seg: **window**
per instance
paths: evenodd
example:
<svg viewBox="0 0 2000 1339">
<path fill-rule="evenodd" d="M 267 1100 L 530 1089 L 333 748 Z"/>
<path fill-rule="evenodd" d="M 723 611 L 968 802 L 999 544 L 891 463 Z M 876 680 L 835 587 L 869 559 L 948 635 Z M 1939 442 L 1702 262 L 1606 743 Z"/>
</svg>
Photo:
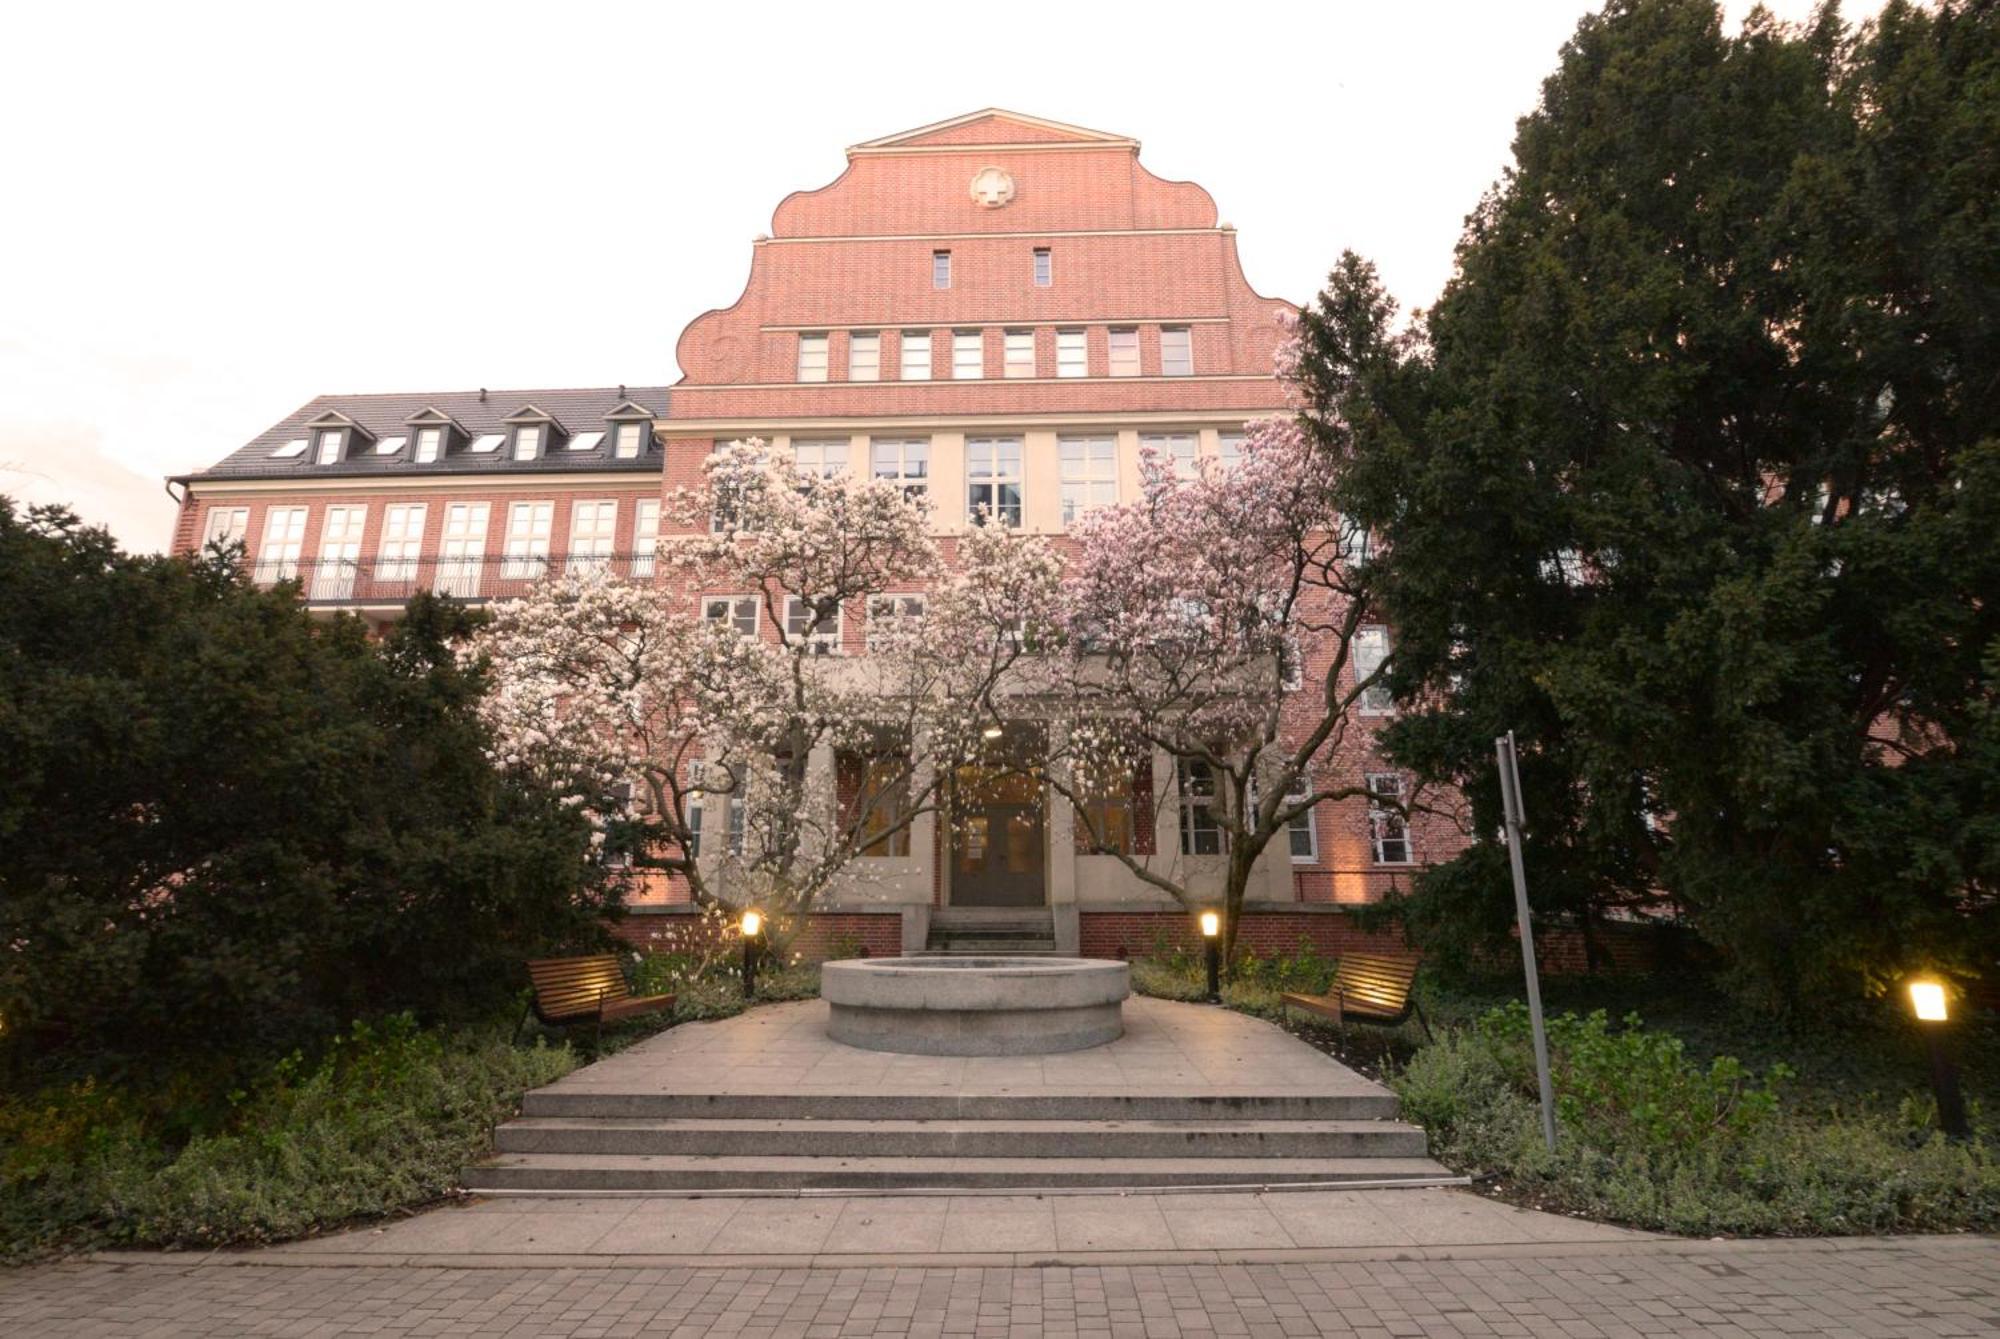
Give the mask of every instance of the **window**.
<svg viewBox="0 0 2000 1339">
<path fill-rule="evenodd" d="M 1343 566 L 1352 569 L 1359 569 L 1368 563 L 1372 555 L 1372 541 L 1368 528 L 1343 515 L 1339 520 L 1339 537 L 1340 559 Z"/>
<path fill-rule="evenodd" d="M 1187 855 L 1218 855 L 1224 852 L 1223 834 L 1216 810 L 1217 800 L 1214 772 L 1207 762 L 1182 759 L 1178 767 L 1180 803 L 1181 852 Z"/>
<path fill-rule="evenodd" d="M 443 436 L 442 427 L 425 427 L 417 430 L 415 450 L 413 454 L 414 463 L 434 463 L 439 459 Z"/>
<path fill-rule="evenodd" d="M 1187 376 L 1193 374 L 1193 355 L 1190 329 L 1186 327 L 1163 327 L 1161 331 L 1161 374 L 1168 376 Z"/>
<path fill-rule="evenodd" d="M 409 581 L 414 577 L 422 548 L 422 540 L 427 508 L 425 504 L 391 504 L 385 510 L 377 562 L 376 577 L 383 581 Z"/>
<path fill-rule="evenodd" d="M 1138 850 L 1135 816 L 1139 779 L 1136 768 L 1114 760 L 1093 768 L 1079 777 L 1079 807 L 1084 818 L 1076 824 L 1076 850 L 1084 854 L 1115 852 L 1130 855 L 1148 853 Z"/>
<path fill-rule="evenodd" d="M 876 332 L 853 332 L 849 340 L 848 380 L 872 382 L 880 379 L 880 335 Z"/>
<path fill-rule="evenodd" d="M 1036 287 L 1050 287 L 1052 283 L 1052 252 L 1050 248 L 1042 247 L 1033 250 L 1033 282 Z"/>
<path fill-rule="evenodd" d="M 1156 452 L 1169 467 L 1176 478 L 1189 479 L 1196 476 L 1197 443 L 1194 435 L 1189 433 L 1142 435 L 1140 441 L 1142 451 L 1149 450 Z"/>
<path fill-rule="evenodd" d="M 271 453 L 271 459 L 294 459 L 303 456 L 308 446 L 308 440 L 303 438 L 288 441 Z"/>
<path fill-rule="evenodd" d="M 802 644 L 809 655 L 822 656 L 839 654 L 841 638 L 841 616 L 838 608 L 816 615 L 812 602 L 802 597 L 794 595 L 786 597 L 785 628 L 788 641 L 794 644 Z"/>
<path fill-rule="evenodd" d="M 872 470 L 874 478 L 898 480 L 908 496 L 922 501 L 927 491 L 929 441 L 925 439 L 877 441 L 872 442 Z"/>
<path fill-rule="evenodd" d="M 932 273 L 933 287 L 940 290 L 949 289 L 952 281 L 951 254 L 950 250 L 935 250 L 932 254 L 933 266 Z"/>
<path fill-rule="evenodd" d="M 727 849 L 729 855 L 740 856 L 744 854 L 747 823 L 747 811 L 745 799 L 733 795 L 727 802 Z"/>
<path fill-rule="evenodd" d="M 920 624 L 927 611 L 926 596 L 919 594 L 879 595 L 870 597 L 866 605 L 867 624 L 865 632 L 868 649 L 873 651 L 882 649 Z"/>
<path fill-rule="evenodd" d="M 480 593 L 483 556 L 489 522 L 490 503 L 448 503 L 444 520 L 435 585 L 436 593 L 463 598 L 476 598 Z"/>
<path fill-rule="evenodd" d="M 296 578 L 306 523 L 307 509 L 303 507 L 275 507 L 267 510 L 264 519 L 262 542 L 255 575 L 260 584 Z"/>
<path fill-rule="evenodd" d="M 469 447 L 469 452 L 477 454 L 485 454 L 496 452 L 505 438 L 505 433 L 480 434 Z"/>
<path fill-rule="evenodd" d="M 856 827 L 860 856 L 879 858 L 908 857 L 911 853 L 911 830 L 906 818 L 911 806 L 911 773 L 908 756 L 891 753 L 862 754 L 849 752 L 838 758 L 839 788 L 853 806 L 846 821 Z"/>
<path fill-rule="evenodd" d="M 704 806 L 697 796 L 690 796 L 685 805 L 686 836 L 685 855 L 689 860 L 698 860 L 701 855 L 701 840 Z"/>
<path fill-rule="evenodd" d="M 982 331 L 954 331 L 953 340 L 953 379 L 980 379 L 983 375 L 983 340 Z"/>
<path fill-rule="evenodd" d="M 654 575 L 660 516 L 660 500 L 656 498 L 642 498 L 636 503 L 631 575 L 635 577 L 649 577 Z"/>
<path fill-rule="evenodd" d="M 1115 438 L 1107 436 L 1092 437 L 1059 437 L 1058 444 L 1062 498 L 1062 521 L 1068 525 L 1095 508 L 1116 503 L 1117 493 Z"/>
<path fill-rule="evenodd" d="M 982 524 L 989 518 L 1002 525 L 1019 527 L 1022 517 L 1022 442 L 1017 438 L 969 439 L 966 449 L 966 469 L 968 484 L 968 518 L 975 524 Z"/>
<path fill-rule="evenodd" d="M 1035 338 L 1033 330 L 1007 330 L 1004 336 L 1004 375 L 1008 378 L 1030 378 L 1036 374 Z"/>
<path fill-rule="evenodd" d="M 1365 776 L 1366 788 L 1370 795 L 1369 825 L 1374 862 L 1378 864 L 1407 864 L 1415 862 L 1405 814 L 1395 807 L 1404 797 L 1403 778 L 1397 773 L 1376 773 Z"/>
<path fill-rule="evenodd" d="M 315 462 L 321 466 L 336 463 L 340 460 L 344 435 L 344 431 L 338 429 L 322 430 L 318 435 Z"/>
<path fill-rule="evenodd" d="M 310 598 L 322 601 L 343 601 L 353 598 L 367 513 L 365 506 L 329 506 L 324 515 Z"/>
<path fill-rule="evenodd" d="M 1088 372 L 1086 331 L 1080 330 L 1058 330 L 1056 334 L 1057 376 L 1061 378 L 1078 378 L 1086 376 Z"/>
<path fill-rule="evenodd" d="M 565 443 L 564 450 L 571 452 L 580 452 L 594 450 L 599 446 L 605 435 L 603 431 L 588 431 L 574 435 Z"/>
<path fill-rule="evenodd" d="M 510 506 L 504 548 L 503 579 L 531 579 L 539 577 L 546 571 L 553 515 L 553 501 L 515 502 Z"/>
<path fill-rule="evenodd" d="M 203 543 L 204 551 L 213 545 L 225 547 L 243 542 L 247 534 L 248 522 L 248 507 L 235 507 L 231 508 L 210 508 L 206 515 Z"/>
<path fill-rule="evenodd" d="M 376 455 L 392 455 L 401 451 L 407 443 L 407 438 L 403 436 L 393 436 L 380 439 L 374 449 Z"/>
<path fill-rule="evenodd" d="M 1360 683 L 1381 668 L 1389 654 L 1389 639 L 1387 629 L 1378 625 L 1360 627 L 1356 634 L 1353 645 L 1353 663 L 1356 682 Z M 1363 714 L 1384 714 L 1393 711 L 1393 698 L 1387 685 L 1379 680 L 1363 690 L 1358 705 Z"/>
<path fill-rule="evenodd" d="M 731 625 L 741 636 L 755 636 L 757 632 L 759 602 L 756 596 L 724 596 L 705 598 L 703 605 L 703 618 L 708 622 Z"/>
<path fill-rule="evenodd" d="M 640 454 L 643 446 L 645 425 L 638 422 L 620 422 L 613 431 L 613 455 L 619 459 L 636 459 Z"/>
<path fill-rule="evenodd" d="M 799 335 L 797 362 L 797 382 L 825 382 L 828 378 L 828 336 L 824 333 L 809 333 Z"/>
<path fill-rule="evenodd" d="M 930 332 L 922 330 L 904 330 L 900 336 L 900 378 L 905 381 L 928 381 L 932 375 L 932 353 Z"/>
<path fill-rule="evenodd" d="M 512 458 L 516 461 L 527 461 L 536 459 L 541 449 L 543 430 L 540 424 L 527 424 L 516 428 Z"/>
<path fill-rule="evenodd" d="M 577 500 L 573 504 L 569 541 L 569 561 L 573 567 L 602 567 L 615 550 L 618 503 L 614 500 Z"/>
<path fill-rule="evenodd" d="M 792 448 L 796 467 L 800 475 L 809 480 L 830 478 L 846 472 L 849 441 L 845 439 L 826 440 L 795 440 Z"/>
<path fill-rule="evenodd" d="M 1136 328 L 1111 328 L 1108 333 L 1109 361 L 1109 373 L 1113 376 L 1138 376 L 1141 370 L 1138 332 Z"/>
<path fill-rule="evenodd" d="M 1294 862 L 1311 863 L 1317 860 L 1316 828 L 1313 809 L 1307 809 L 1288 820 L 1288 835 L 1290 854 Z M 1303 776 L 1296 778 L 1286 794 L 1286 801 L 1291 804 L 1303 803 L 1313 793 L 1310 777 Z"/>
<path fill-rule="evenodd" d="M 1218 458 L 1221 465 L 1225 470 L 1233 470 L 1241 461 L 1245 436 L 1242 432 L 1219 433 L 1218 442 Z"/>
</svg>

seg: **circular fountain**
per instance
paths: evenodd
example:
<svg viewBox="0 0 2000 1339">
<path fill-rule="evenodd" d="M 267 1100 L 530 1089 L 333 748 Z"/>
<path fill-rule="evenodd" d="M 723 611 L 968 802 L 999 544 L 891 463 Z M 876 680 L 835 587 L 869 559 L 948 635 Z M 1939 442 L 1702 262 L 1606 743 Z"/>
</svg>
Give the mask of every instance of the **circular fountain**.
<svg viewBox="0 0 2000 1339">
<path fill-rule="evenodd" d="M 1029 1055 L 1079 1050 L 1108 1043 L 1123 1035 L 1122 1002 L 1130 993 L 1128 964 L 1119 961 L 1030 957 L 937 957 L 837 960 L 821 967 L 821 995 L 831 1008 L 827 1034 L 838 1042 L 865 1049 L 927 1055 Z"/>
</svg>

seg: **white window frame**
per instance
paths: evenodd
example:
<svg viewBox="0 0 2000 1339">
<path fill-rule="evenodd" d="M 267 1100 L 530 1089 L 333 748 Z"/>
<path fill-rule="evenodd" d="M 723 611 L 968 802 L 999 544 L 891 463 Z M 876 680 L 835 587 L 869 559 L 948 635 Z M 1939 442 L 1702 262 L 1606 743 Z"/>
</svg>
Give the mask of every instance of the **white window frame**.
<svg viewBox="0 0 2000 1339">
<path fill-rule="evenodd" d="M 352 599 L 359 570 L 368 509 L 365 504 L 341 504 L 327 507 L 323 513 L 314 567 L 310 598 L 319 601 L 344 601 Z"/>
<path fill-rule="evenodd" d="M 205 553 L 211 545 L 225 545 L 247 539 L 249 507 L 212 507 L 205 513 L 202 549 Z"/>
<path fill-rule="evenodd" d="M 650 577 L 655 575 L 661 510 L 661 501 L 657 496 L 636 499 L 635 507 L 631 573 L 632 577 Z"/>
<path fill-rule="evenodd" d="M 902 487 L 906 495 L 921 501 L 928 497 L 928 490 L 931 441 L 927 438 L 875 439 L 869 444 L 871 477 L 893 480 Z"/>
<path fill-rule="evenodd" d="M 1316 823 L 1317 805 L 1287 820 L 1287 840 L 1292 862 L 1296 864 L 1315 864 L 1319 861 Z M 1295 778 L 1285 797 L 1287 804 L 1295 804 L 1308 798 L 1313 788 L 1309 775 L 1301 775 Z M 1302 853 L 1298 848 L 1297 838 L 1301 835 L 1306 838 L 1306 849 Z"/>
<path fill-rule="evenodd" d="M 533 580 L 547 572 L 553 525 L 553 499 L 513 501 L 508 509 L 503 547 L 502 580 Z"/>
<path fill-rule="evenodd" d="M 255 578 L 258 583 L 267 585 L 297 577 L 307 520 L 308 507 L 268 507 L 263 516 Z"/>
<path fill-rule="evenodd" d="M 413 463 L 420 464 L 434 463 L 438 461 L 442 452 L 444 429 L 440 426 L 421 426 L 415 431 L 414 438 Z"/>
<path fill-rule="evenodd" d="M 1389 656 L 1392 648 L 1387 627 L 1379 624 L 1369 624 L 1356 629 L 1351 656 L 1355 682 L 1359 684 L 1378 669 Z M 1374 716 L 1394 714 L 1394 701 L 1387 686 L 1379 680 L 1363 691 L 1356 704 L 1360 714 Z"/>
<path fill-rule="evenodd" d="M 1034 329 L 1010 329 L 1003 332 L 1003 377 L 1012 379 L 1033 378 L 1036 374 L 1037 366 Z"/>
<path fill-rule="evenodd" d="M 829 335 L 824 332 L 800 333 L 798 339 L 796 381 L 803 383 L 821 383 L 828 381 L 829 349 Z"/>
<path fill-rule="evenodd" d="M 1161 349 L 1161 376 L 1192 376 L 1194 372 L 1194 358 L 1191 326 L 1163 326 L 1160 331 Z"/>
<path fill-rule="evenodd" d="M 1235 469 L 1241 462 L 1243 446 L 1247 435 L 1240 431 L 1218 433 L 1218 461 L 1222 469 L 1226 471 Z"/>
<path fill-rule="evenodd" d="M 791 448 L 795 467 L 802 478 L 813 480 L 834 478 L 847 472 L 850 440 L 846 438 L 792 439 Z"/>
<path fill-rule="evenodd" d="M 785 627 L 787 642 L 791 645 L 804 645 L 806 654 L 814 656 L 833 656 L 841 653 L 844 630 L 844 609 L 835 609 L 832 629 L 822 626 L 808 627 L 807 620 L 812 613 L 806 598 L 788 594 L 785 607 Z"/>
<path fill-rule="evenodd" d="M 1058 378 L 1082 378 L 1088 376 L 1088 350 L 1087 331 L 1083 329 L 1058 329 L 1056 333 L 1056 374 Z"/>
<path fill-rule="evenodd" d="M 849 339 L 847 380 L 857 382 L 874 382 L 880 380 L 881 362 L 881 338 L 879 332 L 869 331 L 850 332 Z"/>
<path fill-rule="evenodd" d="M 931 330 L 904 330 L 899 333 L 899 378 L 903 381 L 928 381 L 933 379 L 933 344 Z"/>
<path fill-rule="evenodd" d="M 1406 816 L 1376 804 L 1375 796 L 1386 796 L 1401 800 L 1407 794 L 1401 773 L 1365 773 L 1364 785 L 1370 796 L 1368 819 L 1373 863 L 1382 866 L 1406 866 L 1418 863 Z M 1387 859 L 1387 851 L 1399 840 L 1402 847 L 1402 859 Z"/>
<path fill-rule="evenodd" d="M 1157 433 L 1143 434 L 1140 439 L 1142 452 L 1149 448 L 1157 452 L 1168 461 L 1173 477 L 1184 480 L 1197 477 L 1198 439 L 1193 432 L 1181 433 Z"/>
<path fill-rule="evenodd" d="M 515 461 L 531 461 L 540 458 L 545 440 L 545 425 L 537 423 L 519 425 L 515 428 L 511 457 Z"/>
<path fill-rule="evenodd" d="M 1227 834 L 1214 813 L 1219 797 L 1219 783 L 1212 767 L 1200 761 L 1183 758 L 1177 760 L 1176 777 L 1180 853 L 1185 856 L 1218 856 L 1227 854 Z M 1202 832 L 1212 832 L 1215 850 L 1210 851 L 1198 850 Z M 1198 789 L 1193 782 L 1197 768 L 1208 775 L 1207 789 Z M 1197 816 L 1206 817 L 1206 823 L 1195 823 Z"/>
<path fill-rule="evenodd" d="M 965 462 L 966 490 L 966 517 L 970 524 L 981 524 L 981 506 L 987 506 L 993 522 L 1017 529 L 1023 524 L 1025 509 L 1025 492 L 1023 472 L 1023 439 L 1018 437 L 983 437 L 967 439 Z M 1016 501 L 1010 511 L 1002 503 L 1002 490 L 1011 483 Z M 1010 463 L 1012 472 L 1004 472 L 1003 467 Z M 1005 459 L 1011 452 L 1011 462 Z"/>
<path fill-rule="evenodd" d="M 645 425 L 638 421 L 629 420 L 616 423 L 612 431 L 614 459 L 637 459 L 643 451 Z"/>
<path fill-rule="evenodd" d="M 744 797 L 733 795 L 727 798 L 726 849 L 728 855 L 741 857 L 744 853 L 747 837 L 747 806 Z"/>
<path fill-rule="evenodd" d="M 618 499 L 573 499 L 568 540 L 567 562 L 574 568 L 603 567 L 615 553 L 618 521 Z"/>
<path fill-rule="evenodd" d="M 464 599 L 477 598 L 481 592 L 484 554 L 490 531 L 491 503 L 480 502 L 449 502 L 445 504 L 438 563 L 434 578 L 434 589 L 437 593 Z"/>
<path fill-rule="evenodd" d="M 1052 287 L 1053 279 L 1052 247 L 1035 247 L 1033 251 L 1033 265 L 1032 272 L 1034 287 Z"/>
<path fill-rule="evenodd" d="M 1108 374 L 1114 377 L 1136 377 L 1142 373 L 1142 349 L 1138 327 L 1112 327 L 1107 330 Z M 1129 359 L 1121 359 L 1120 352 L 1129 352 Z"/>
<path fill-rule="evenodd" d="M 934 290 L 949 290 L 952 286 L 952 252 L 948 249 L 934 249 L 932 253 L 932 285 Z"/>
<path fill-rule="evenodd" d="M 983 352 L 984 348 L 984 330 L 954 330 L 952 334 L 952 380 L 972 380 L 984 378 Z"/>
<path fill-rule="evenodd" d="M 704 621 L 731 625 L 739 635 L 753 638 L 758 635 L 762 601 L 754 595 L 716 595 L 702 597 L 702 617 Z"/>
<path fill-rule="evenodd" d="M 427 517 L 427 503 L 393 503 L 386 506 L 378 545 L 375 575 L 378 581 L 408 582 L 414 578 L 422 552 L 424 530 Z"/>
<path fill-rule="evenodd" d="M 346 430 L 337 428 L 319 430 L 315 441 L 314 458 L 315 464 L 323 466 L 338 463 L 342 457 Z"/>
<path fill-rule="evenodd" d="M 871 652 L 879 650 L 885 641 L 884 635 L 891 625 L 905 625 L 905 621 L 915 622 L 927 618 L 927 596 L 921 592 L 907 593 L 897 592 L 869 596 L 866 605 L 866 625 L 864 635 L 867 648 Z"/>
<path fill-rule="evenodd" d="M 1118 445 L 1116 436 L 1107 434 L 1064 435 L 1057 438 L 1062 522 L 1066 527 L 1098 508 L 1116 505 L 1118 501 Z"/>
</svg>

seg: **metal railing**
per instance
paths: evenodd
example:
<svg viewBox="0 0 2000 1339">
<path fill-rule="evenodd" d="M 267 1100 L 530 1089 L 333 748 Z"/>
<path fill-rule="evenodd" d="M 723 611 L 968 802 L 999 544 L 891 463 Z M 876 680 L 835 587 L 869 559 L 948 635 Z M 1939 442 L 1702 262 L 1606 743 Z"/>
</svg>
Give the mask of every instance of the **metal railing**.
<svg viewBox="0 0 2000 1339">
<path fill-rule="evenodd" d="M 660 570 L 654 553 L 544 553 L 502 552 L 459 555 L 428 554 L 414 557 L 363 557 L 261 558 L 243 563 L 252 581 L 265 587 L 295 581 L 304 602 L 314 606 L 402 604 L 421 590 L 449 596 L 468 602 L 522 597 L 542 578 L 584 570 L 603 570 L 621 578 L 650 579 Z"/>
</svg>

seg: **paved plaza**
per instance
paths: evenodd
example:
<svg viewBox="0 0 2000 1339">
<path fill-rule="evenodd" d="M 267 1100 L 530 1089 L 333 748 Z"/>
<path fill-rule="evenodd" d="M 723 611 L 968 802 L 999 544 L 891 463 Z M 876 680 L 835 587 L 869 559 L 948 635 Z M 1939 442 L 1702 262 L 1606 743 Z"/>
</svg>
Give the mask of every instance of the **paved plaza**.
<svg viewBox="0 0 2000 1339">
<path fill-rule="evenodd" d="M 1827 1242 L 1699 1243 L 1653 1240 L 1548 1246 L 1338 1251 L 1289 1262 L 1109 1264 L 955 1268 L 911 1266 L 731 1269 L 714 1267 L 343 1265 L 248 1263 L 270 1257 L 224 1256 L 157 1263 L 81 1263 L 0 1274 L 0 1334 L 26 1336 L 334 1336 L 338 1335 L 703 1336 L 1053 1336 L 1564 1336 L 1991 1336 L 2000 1332 L 2000 1241 L 1964 1237 Z"/>
</svg>

